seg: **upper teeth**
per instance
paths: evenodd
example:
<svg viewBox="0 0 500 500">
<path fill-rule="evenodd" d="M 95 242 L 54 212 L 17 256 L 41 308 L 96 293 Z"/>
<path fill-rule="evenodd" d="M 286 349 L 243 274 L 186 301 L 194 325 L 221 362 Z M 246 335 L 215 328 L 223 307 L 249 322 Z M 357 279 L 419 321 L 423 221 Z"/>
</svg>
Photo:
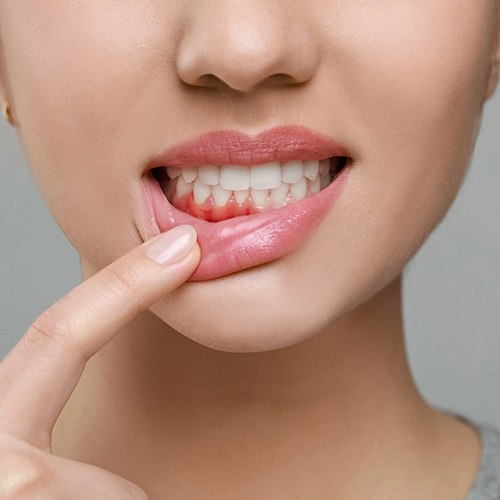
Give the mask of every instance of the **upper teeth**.
<svg viewBox="0 0 500 500">
<path fill-rule="evenodd" d="M 211 186 L 220 185 L 224 190 L 234 191 L 252 189 L 277 189 L 283 182 L 294 184 L 305 178 L 314 181 L 319 174 L 326 175 L 330 170 L 329 160 L 312 160 L 306 161 L 292 160 L 282 164 L 275 162 L 255 166 L 225 165 L 220 167 L 213 165 L 183 168 L 168 166 L 167 170 L 168 176 L 173 179 L 181 175 L 186 183 L 190 183 L 199 178 L 203 184 Z"/>
</svg>

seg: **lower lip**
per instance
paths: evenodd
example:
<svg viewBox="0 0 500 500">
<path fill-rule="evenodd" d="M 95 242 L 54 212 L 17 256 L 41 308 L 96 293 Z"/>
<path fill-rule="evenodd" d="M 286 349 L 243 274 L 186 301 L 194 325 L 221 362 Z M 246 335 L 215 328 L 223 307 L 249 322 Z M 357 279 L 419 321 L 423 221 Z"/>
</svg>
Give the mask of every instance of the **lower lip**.
<svg viewBox="0 0 500 500">
<path fill-rule="evenodd" d="M 217 278 L 252 267 L 272 261 L 289 253 L 309 237 L 318 224 L 323 220 L 340 194 L 347 180 L 352 164 L 350 160 L 329 185 L 318 193 L 293 204 L 283 206 L 270 212 L 235 217 L 218 222 L 208 222 L 181 211 L 169 203 L 159 184 L 149 171 L 144 177 L 142 184 L 145 192 L 146 208 L 149 215 L 151 236 L 164 232 L 180 224 L 190 224 L 196 229 L 198 242 L 201 250 L 201 259 L 197 268 L 187 281 L 201 281 Z"/>
</svg>

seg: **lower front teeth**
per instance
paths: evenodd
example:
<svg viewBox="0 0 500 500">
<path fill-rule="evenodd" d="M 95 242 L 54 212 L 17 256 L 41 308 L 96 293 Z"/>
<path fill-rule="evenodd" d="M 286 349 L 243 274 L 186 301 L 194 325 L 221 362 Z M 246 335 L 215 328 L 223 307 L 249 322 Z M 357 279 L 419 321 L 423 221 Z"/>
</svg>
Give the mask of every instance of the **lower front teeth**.
<svg viewBox="0 0 500 500">
<path fill-rule="evenodd" d="M 257 189 L 251 189 L 250 192 L 252 198 L 256 207 L 263 207 L 265 206 L 270 193 L 270 190 L 266 189 L 267 190 L 261 189 L 263 190 Z"/>
<path fill-rule="evenodd" d="M 202 205 L 205 201 L 212 193 L 210 186 L 203 183 L 200 178 L 197 178 L 194 184 L 193 188 L 194 200 L 196 204 Z"/>
<path fill-rule="evenodd" d="M 307 189 L 307 182 L 306 180 L 303 176 L 302 179 L 295 183 L 290 185 L 290 192 L 292 195 L 296 200 L 300 200 L 306 197 Z"/>
<path fill-rule="evenodd" d="M 236 200 L 239 204 L 243 204 L 250 195 L 250 191 L 248 189 L 246 190 L 238 191 L 234 191 L 234 195 Z"/>
<path fill-rule="evenodd" d="M 276 206 L 280 206 L 284 203 L 289 192 L 289 185 L 283 182 L 280 186 L 272 190 L 271 191 L 271 196 L 273 200 L 276 204 Z"/>
<path fill-rule="evenodd" d="M 231 195 L 232 191 L 227 190 L 223 188 L 218 184 L 211 187 L 212 191 L 212 195 L 214 200 L 215 205 L 219 207 L 226 205 Z"/>
</svg>

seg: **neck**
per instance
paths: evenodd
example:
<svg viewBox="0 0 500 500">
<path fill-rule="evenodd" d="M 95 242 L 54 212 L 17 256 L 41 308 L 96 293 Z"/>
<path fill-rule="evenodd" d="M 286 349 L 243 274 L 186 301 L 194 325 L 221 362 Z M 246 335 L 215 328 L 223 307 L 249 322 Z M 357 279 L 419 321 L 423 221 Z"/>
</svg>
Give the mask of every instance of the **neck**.
<svg viewBox="0 0 500 500">
<path fill-rule="evenodd" d="M 185 477 L 185 484 L 193 484 L 193 471 L 207 476 L 204 484 L 223 474 L 227 483 L 241 488 L 242 470 L 252 470 L 264 481 L 266 465 L 276 473 L 276 462 L 286 464 L 285 469 L 301 471 L 302 477 L 292 475 L 299 482 L 303 479 L 309 488 L 321 468 L 314 462 L 327 464 L 337 472 L 336 488 L 359 471 L 355 468 L 371 459 L 370 473 L 380 479 L 390 460 L 401 462 L 402 453 L 411 451 L 413 458 L 421 461 L 435 439 L 435 412 L 425 402 L 415 387 L 405 353 L 401 308 L 401 276 L 382 291 L 309 340 L 278 350 L 254 353 L 232 353 L 212 350 L 194 342 L 174 331 L 148 311 L 140 315 L 88 362 L 82 378 L 60 417 L 53 432 L 53 447 L 57 454 L 102 466 L 154 490 L 167 487 L 158 484 L 167 467 L 176 478 Z M 313 457 L 310 471 L 304 471 L 303 460 L 305 456 Z M 188 498 L 193 491 L 180 489 L 180 498 Z M 139 453 L 142 461 L 130 461 L 129 457 Z"/>
</svg>

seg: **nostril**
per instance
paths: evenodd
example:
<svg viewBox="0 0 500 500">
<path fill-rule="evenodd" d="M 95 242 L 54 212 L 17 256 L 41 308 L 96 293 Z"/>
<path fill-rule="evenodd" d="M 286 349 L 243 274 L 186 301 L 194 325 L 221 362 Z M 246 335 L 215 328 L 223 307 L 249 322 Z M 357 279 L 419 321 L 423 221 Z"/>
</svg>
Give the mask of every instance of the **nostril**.
<svg viewBox="0 0 500 500">
<path fill-rule="evenodd" d="M 259 85 L 279 86 L 292 85 L 300 85 L 306 82 L 298 81 L 290 75 L 285 73 L 277 73 L 267 77 L 264 81 L 259 83 Z"/>
<path fill-rule="evenodd" d="M 218 77 L 213 74 L 209 73 L 200 76 L 194 81 L 190 83 L 190 85 L 199 87 L 214 88 L 219 88 L 226 85 Z"/>
<path fill-rule="evenodd" d="M 238 92 L 249 92 L 255 88 L 258 88 L 264 86 L 275 87 L 280 86 L 299 85 L 303 82 L 298 82 L 290 75 L 283 73 L 279 73 L 271 75 L 252 86 L 243 88 L 242 86 L 238 87 L 233 85 L 231 86 L 220 78 L 211 73 L 207 73 L 200 76 L 188 85 L 215 89 L 222 88 L 228 88 Z"/>
</svg>

